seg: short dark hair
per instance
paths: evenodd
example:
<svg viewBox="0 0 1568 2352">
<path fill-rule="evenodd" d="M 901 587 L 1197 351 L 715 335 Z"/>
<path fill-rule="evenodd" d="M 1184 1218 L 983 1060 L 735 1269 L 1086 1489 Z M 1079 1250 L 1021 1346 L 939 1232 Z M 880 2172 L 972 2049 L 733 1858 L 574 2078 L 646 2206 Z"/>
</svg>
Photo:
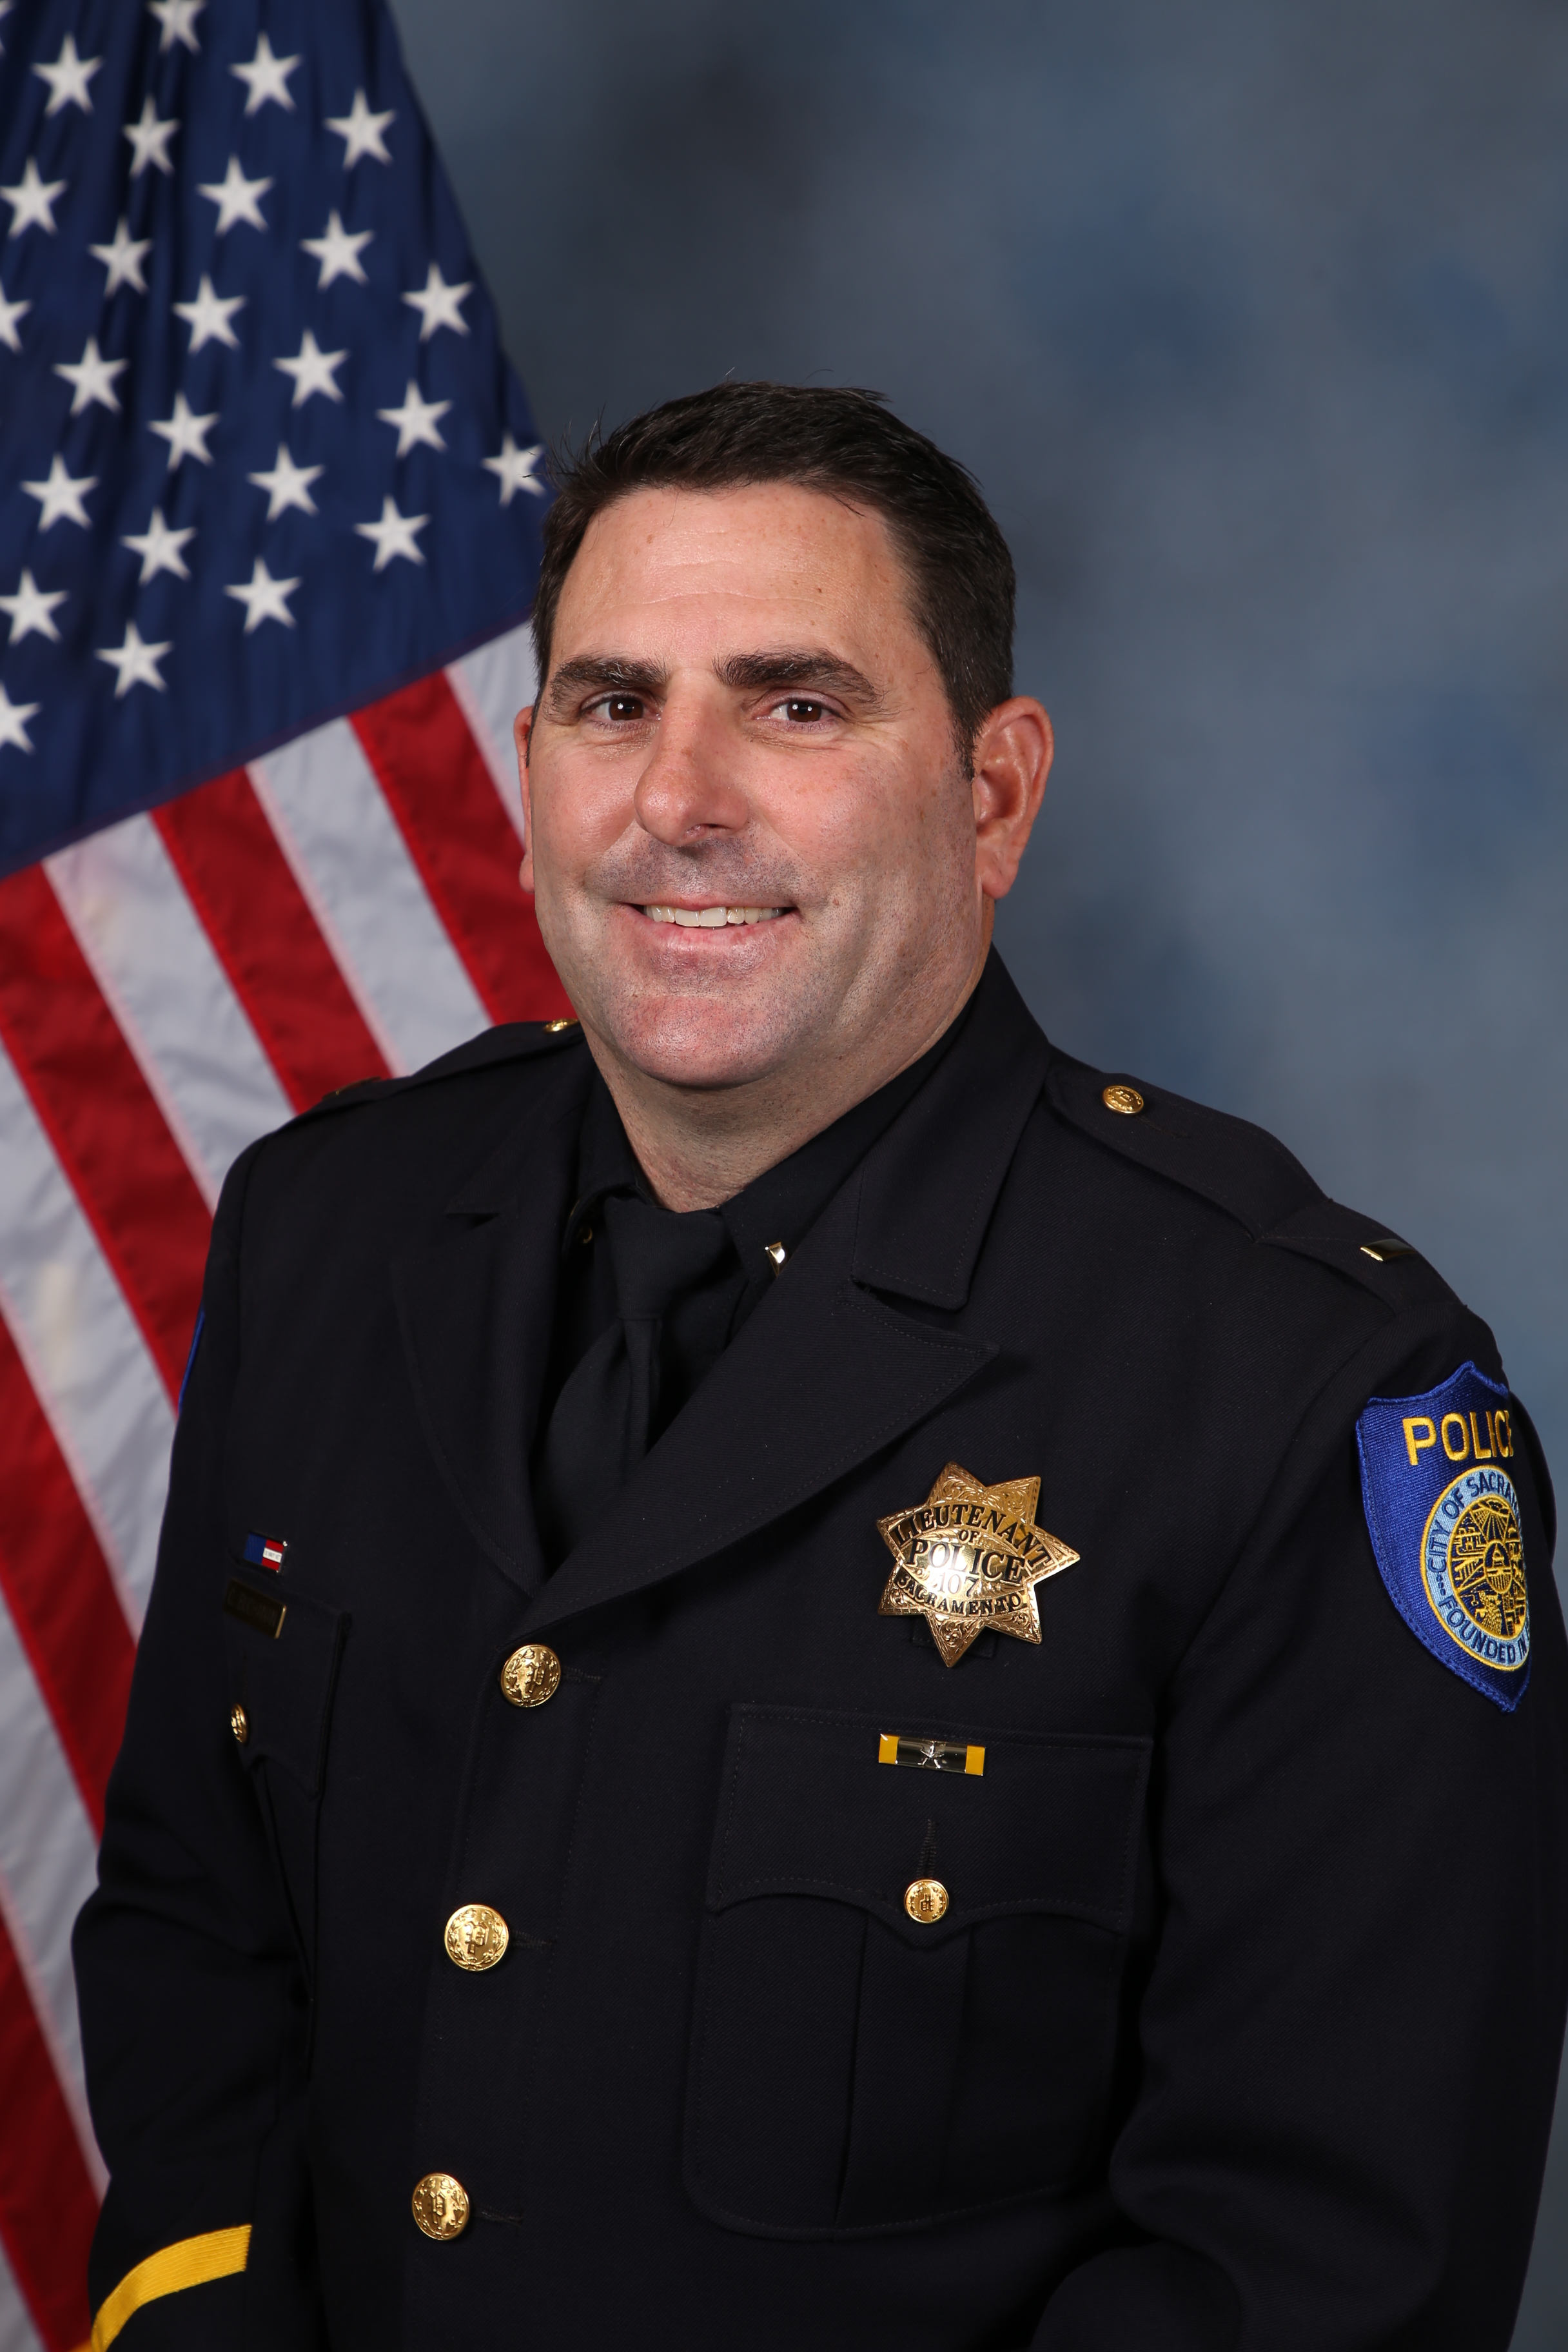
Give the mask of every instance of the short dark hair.
<svg viewBox="0 0 1568 2352">
<path fill-rule="evenodd" d="M 1016 577 L 1009 550 L 969 470 L 890 413 L 882 394 L 861 389 L 728 381 L 647 412 L 557 457 L 552 473 L 556 495 L 544 520 L 542 559 L 532 622 L 541 687 L 547 677 L 554 618 L 567 573 L 594 517 L 620 498 L 645 487 L 711 490 L 781 480 L 819 490 L 882 515 L 910 577 L 912 614 L 943 681 L 966 770 L 983 719 L 1011 693 Z"/>
</svg>

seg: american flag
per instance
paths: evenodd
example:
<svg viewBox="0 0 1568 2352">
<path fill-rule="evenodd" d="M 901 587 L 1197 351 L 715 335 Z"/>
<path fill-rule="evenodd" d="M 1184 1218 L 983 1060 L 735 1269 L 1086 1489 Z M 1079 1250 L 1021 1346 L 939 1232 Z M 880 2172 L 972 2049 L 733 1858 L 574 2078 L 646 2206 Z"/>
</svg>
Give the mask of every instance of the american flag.
<svg viewBox="0 0 1568 2352">
<path fill-rule="evenodd" d="M 217 1188 L 244 1144 L 342 1082 L 416 1066 L 494 1020 L 556 1015 L 567 1008 L 516 880 L 521 822 L 509 722 L 532 685 L 526 634 L 543 498 L 532 425 L 378 0 L 0 0 L 0 2352 L 69 2352 L 88 2336 L 84 2262 L 104 2178 L 85 2102 L 68 1934 L 86 1893 L 155 1551 L 174 1417 Z"/>
</svg>

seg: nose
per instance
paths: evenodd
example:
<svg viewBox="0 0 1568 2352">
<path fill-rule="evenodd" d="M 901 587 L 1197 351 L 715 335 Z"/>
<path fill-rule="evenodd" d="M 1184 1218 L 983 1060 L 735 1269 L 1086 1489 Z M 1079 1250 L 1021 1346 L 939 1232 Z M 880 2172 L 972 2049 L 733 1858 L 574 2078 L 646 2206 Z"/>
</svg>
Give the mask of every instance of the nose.
<svg viewBox="0 0 1568 2352">
<path fill-rule="evenodd" d="M 736 776 L 737 753 L 726 711 L 699 691 L 681 691 L 678 685 L 667 697 L 648 760 L 639 778 L 634 800 L 637 820 L 651 835 L 671 847 L 687 846 L 710 834 L 743 832 L 752 818 L 749 801 Z"/>
</svg>

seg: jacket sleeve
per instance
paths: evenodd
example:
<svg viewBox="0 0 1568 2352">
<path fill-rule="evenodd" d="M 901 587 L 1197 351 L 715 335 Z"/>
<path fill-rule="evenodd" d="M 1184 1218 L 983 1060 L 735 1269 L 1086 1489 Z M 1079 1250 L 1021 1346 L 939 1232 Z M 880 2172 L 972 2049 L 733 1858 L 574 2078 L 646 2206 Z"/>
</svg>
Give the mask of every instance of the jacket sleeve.
<svg viewBox="0 0 1568 2352">
<path fill-rule="evenodd" d="M 324 2340 L 313 2282 L 302 2137 L 308 2006 L 302 1965 L 258 1803 L 230 1727 L 222 1601 L 230 1570 L 222 1503 L 222 1454 L 240 1353 L 240 1226 L 256 1147 L 237 1163 L 224 1189 L 209 1255 L 197 1339 L 178 1425 L 157 1570 L 135 1668 L 124 1740 L 109 1788 L 98 1886 L 77 1923 L 74 1951 L 92 2117 L 111 2179 L 89 2264 L 94 2352 L 124 2336 L 124 2352 L 222 2352 L 226 2346 L 309 2347 Z"/>
<path fill-rule="evenodd" d="M 1414 1362 L 1352 1366 L 1308 1417 L 1260 1520 L 1173 1676 L 1162 1730 L 1152 1824 L 1162 1924 L 1139 2007 L 1137 2091 L 1110 2152 L 1110 2179 L 1128 2242 L 1071 2273 L 1049 2299 L 1032 2343 L 1041 2352 L 1488 2352 L 1508 2346 L 1531 2243 L 1568 1997 L 1568 1660 L 1552 1572 L 1550 1490 L 1538 1451 L 1521 1444 L 1516 1463 L 1534 1638 L 1531 1685 L 1510 1713 L 1418 1643 L 1384 1591 L 1364 1520 L 1352 1427 L 1367 1393 L 1414 1394 L 1476 1349 L 1463 1344 L 1435 1370 L 1429 1343 Z"/>
</svg>

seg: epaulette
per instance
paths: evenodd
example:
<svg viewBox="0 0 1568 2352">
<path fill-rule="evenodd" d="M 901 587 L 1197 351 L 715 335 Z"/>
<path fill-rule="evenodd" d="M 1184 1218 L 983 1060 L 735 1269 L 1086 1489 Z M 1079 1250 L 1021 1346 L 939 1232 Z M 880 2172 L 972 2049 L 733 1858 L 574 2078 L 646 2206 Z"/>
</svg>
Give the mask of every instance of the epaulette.
<svg viewBox="0 0 1568 2352">
<path fill-rule="evenodd" d="M 1313 1258 L 1367 1287 L 1395 1310 L 1413 1305 L 1419 1295 L 1452 1297 L 1438 1275 L 1412 1245 L 1359 1213 L 1330 1199 L 1282 1142 L 1257 1126 L 1124 1075 L 1103 1073 L 1058 1053 L 1047 1078 L 1046 1097 L 1058 1115 L 1101 1144 L 1215 1204 L 1238 1222 L 1257 1242 Z"/>
<path fill-rule="evenodd" d="M 568 1046 L 581 1040 L 582 1031 L 575 1018 L 545 1022 L 512 1023 L 493 1026 L 411 1074 L 394 1077 L 369 1077 L 336 1088 L 299 1116 L 294 1125 L 500 1064 L 525 1060 Z"/>
</svg>

